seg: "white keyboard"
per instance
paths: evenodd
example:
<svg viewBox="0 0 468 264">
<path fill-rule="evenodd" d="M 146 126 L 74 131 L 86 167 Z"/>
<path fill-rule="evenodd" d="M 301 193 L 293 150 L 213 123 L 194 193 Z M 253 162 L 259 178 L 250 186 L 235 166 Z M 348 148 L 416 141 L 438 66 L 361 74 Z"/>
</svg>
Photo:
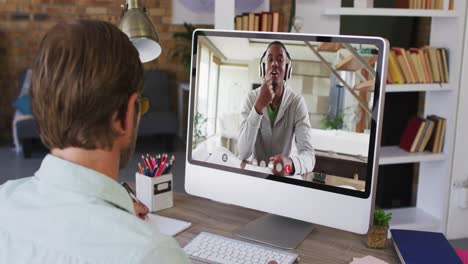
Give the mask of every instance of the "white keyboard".
<svg viewBox="0 0 468 264">
<path fill-rule="evenodd" d="M 273 260 L 280 264 L 291 264 L 295 262 L 299 255 L 284 251 L 258 245 L 204 232 L 201 232 L 184 247 L 185 253 L 192 259 L 208 263 L 249 264 L 265 264 Z"/>
</svg>

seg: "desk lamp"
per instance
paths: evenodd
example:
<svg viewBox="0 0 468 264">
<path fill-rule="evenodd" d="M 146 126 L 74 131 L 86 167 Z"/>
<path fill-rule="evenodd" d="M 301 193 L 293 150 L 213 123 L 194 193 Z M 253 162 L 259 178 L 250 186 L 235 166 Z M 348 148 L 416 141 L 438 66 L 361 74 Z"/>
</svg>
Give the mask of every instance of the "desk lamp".
<svg viewBox="0 0 468 264">
<path fill-rule="evenodd" d="M 123 9 L 119 25 L 119 29 L 123 31 L 129 38 L 138 51 L 141 62 L 145 63 L 155 59 L 161 54 L 161 47 L 159 43 L 159 37 L 157 32 L 149 17 L 145 14 L 146 9 L 140 2 L 140 0 L 126 0 L 126 4 L 121 6 Z"/>
</svg>

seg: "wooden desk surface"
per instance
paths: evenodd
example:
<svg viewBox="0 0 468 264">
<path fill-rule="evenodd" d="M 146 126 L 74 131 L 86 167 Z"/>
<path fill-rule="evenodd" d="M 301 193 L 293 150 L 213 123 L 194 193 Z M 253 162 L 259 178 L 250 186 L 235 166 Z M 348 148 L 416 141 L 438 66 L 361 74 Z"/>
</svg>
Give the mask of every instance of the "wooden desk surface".
<svg viewBox="0 0 468 264">
<path fill-rule="evenodd" d="M 228 205 L 189 195 L 176 193 L 174 196 L 174 207 L 158 212 L 158 214 L 183 220 L 191 221 L 192 225 L 189 229 L 179 234 L 175 238 L 183 248 L 194 236 L 203 231 L 238 239 L 230 234 L 251 221 L 263 215 L 264 213 L 231 205 Z M 371 255 L 389 263 L 400 263 L 393 247 L 392 243 L 388 242 L 387 248 L 382 250 L 370 249 L 366 247 L 366 236 L 317 225 L 304 242 L 302 242 L 298 248 L 292 251 L 300 255 L 300 263 L 350 263 L 354 257 L 362 257 Z"/>
</svg>

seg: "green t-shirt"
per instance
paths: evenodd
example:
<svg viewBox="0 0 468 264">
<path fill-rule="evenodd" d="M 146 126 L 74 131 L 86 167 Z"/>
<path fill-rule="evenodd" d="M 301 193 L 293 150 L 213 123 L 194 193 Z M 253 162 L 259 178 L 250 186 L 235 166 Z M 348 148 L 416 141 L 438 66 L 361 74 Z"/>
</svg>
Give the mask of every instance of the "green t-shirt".
<svg viewBox="0 0 468 264">
<path fill-rule="evenodd" d="M 267 111 L 269 118 L 271 122 L 271 127 L 273 127 L 277 116 L 279 111 L 280 105 L 280 103 L 279 103 L 276 108 L 277 109 L 272 109 L 270 105 L 267 106 Z"/>
</svg>

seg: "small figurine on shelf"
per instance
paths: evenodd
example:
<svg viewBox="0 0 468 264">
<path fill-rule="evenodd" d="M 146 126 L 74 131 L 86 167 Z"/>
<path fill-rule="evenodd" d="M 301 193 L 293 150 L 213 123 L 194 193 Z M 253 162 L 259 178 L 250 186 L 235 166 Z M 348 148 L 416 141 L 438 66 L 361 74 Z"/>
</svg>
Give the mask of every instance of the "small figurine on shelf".
<svg viewBox="0 0 468 264">
<path fill-rule="evenodd" d="M 388 227 L 389 229 L 389 223 L 392 217 L 392 213 L 385 214 L 385 213 L 382 209 L 378 209 L 374 211 L 373 225 L 370 229 L 368 233 L 367 246 L 371 248 L 385 248 L 386 246 Z"/>
</svg>

